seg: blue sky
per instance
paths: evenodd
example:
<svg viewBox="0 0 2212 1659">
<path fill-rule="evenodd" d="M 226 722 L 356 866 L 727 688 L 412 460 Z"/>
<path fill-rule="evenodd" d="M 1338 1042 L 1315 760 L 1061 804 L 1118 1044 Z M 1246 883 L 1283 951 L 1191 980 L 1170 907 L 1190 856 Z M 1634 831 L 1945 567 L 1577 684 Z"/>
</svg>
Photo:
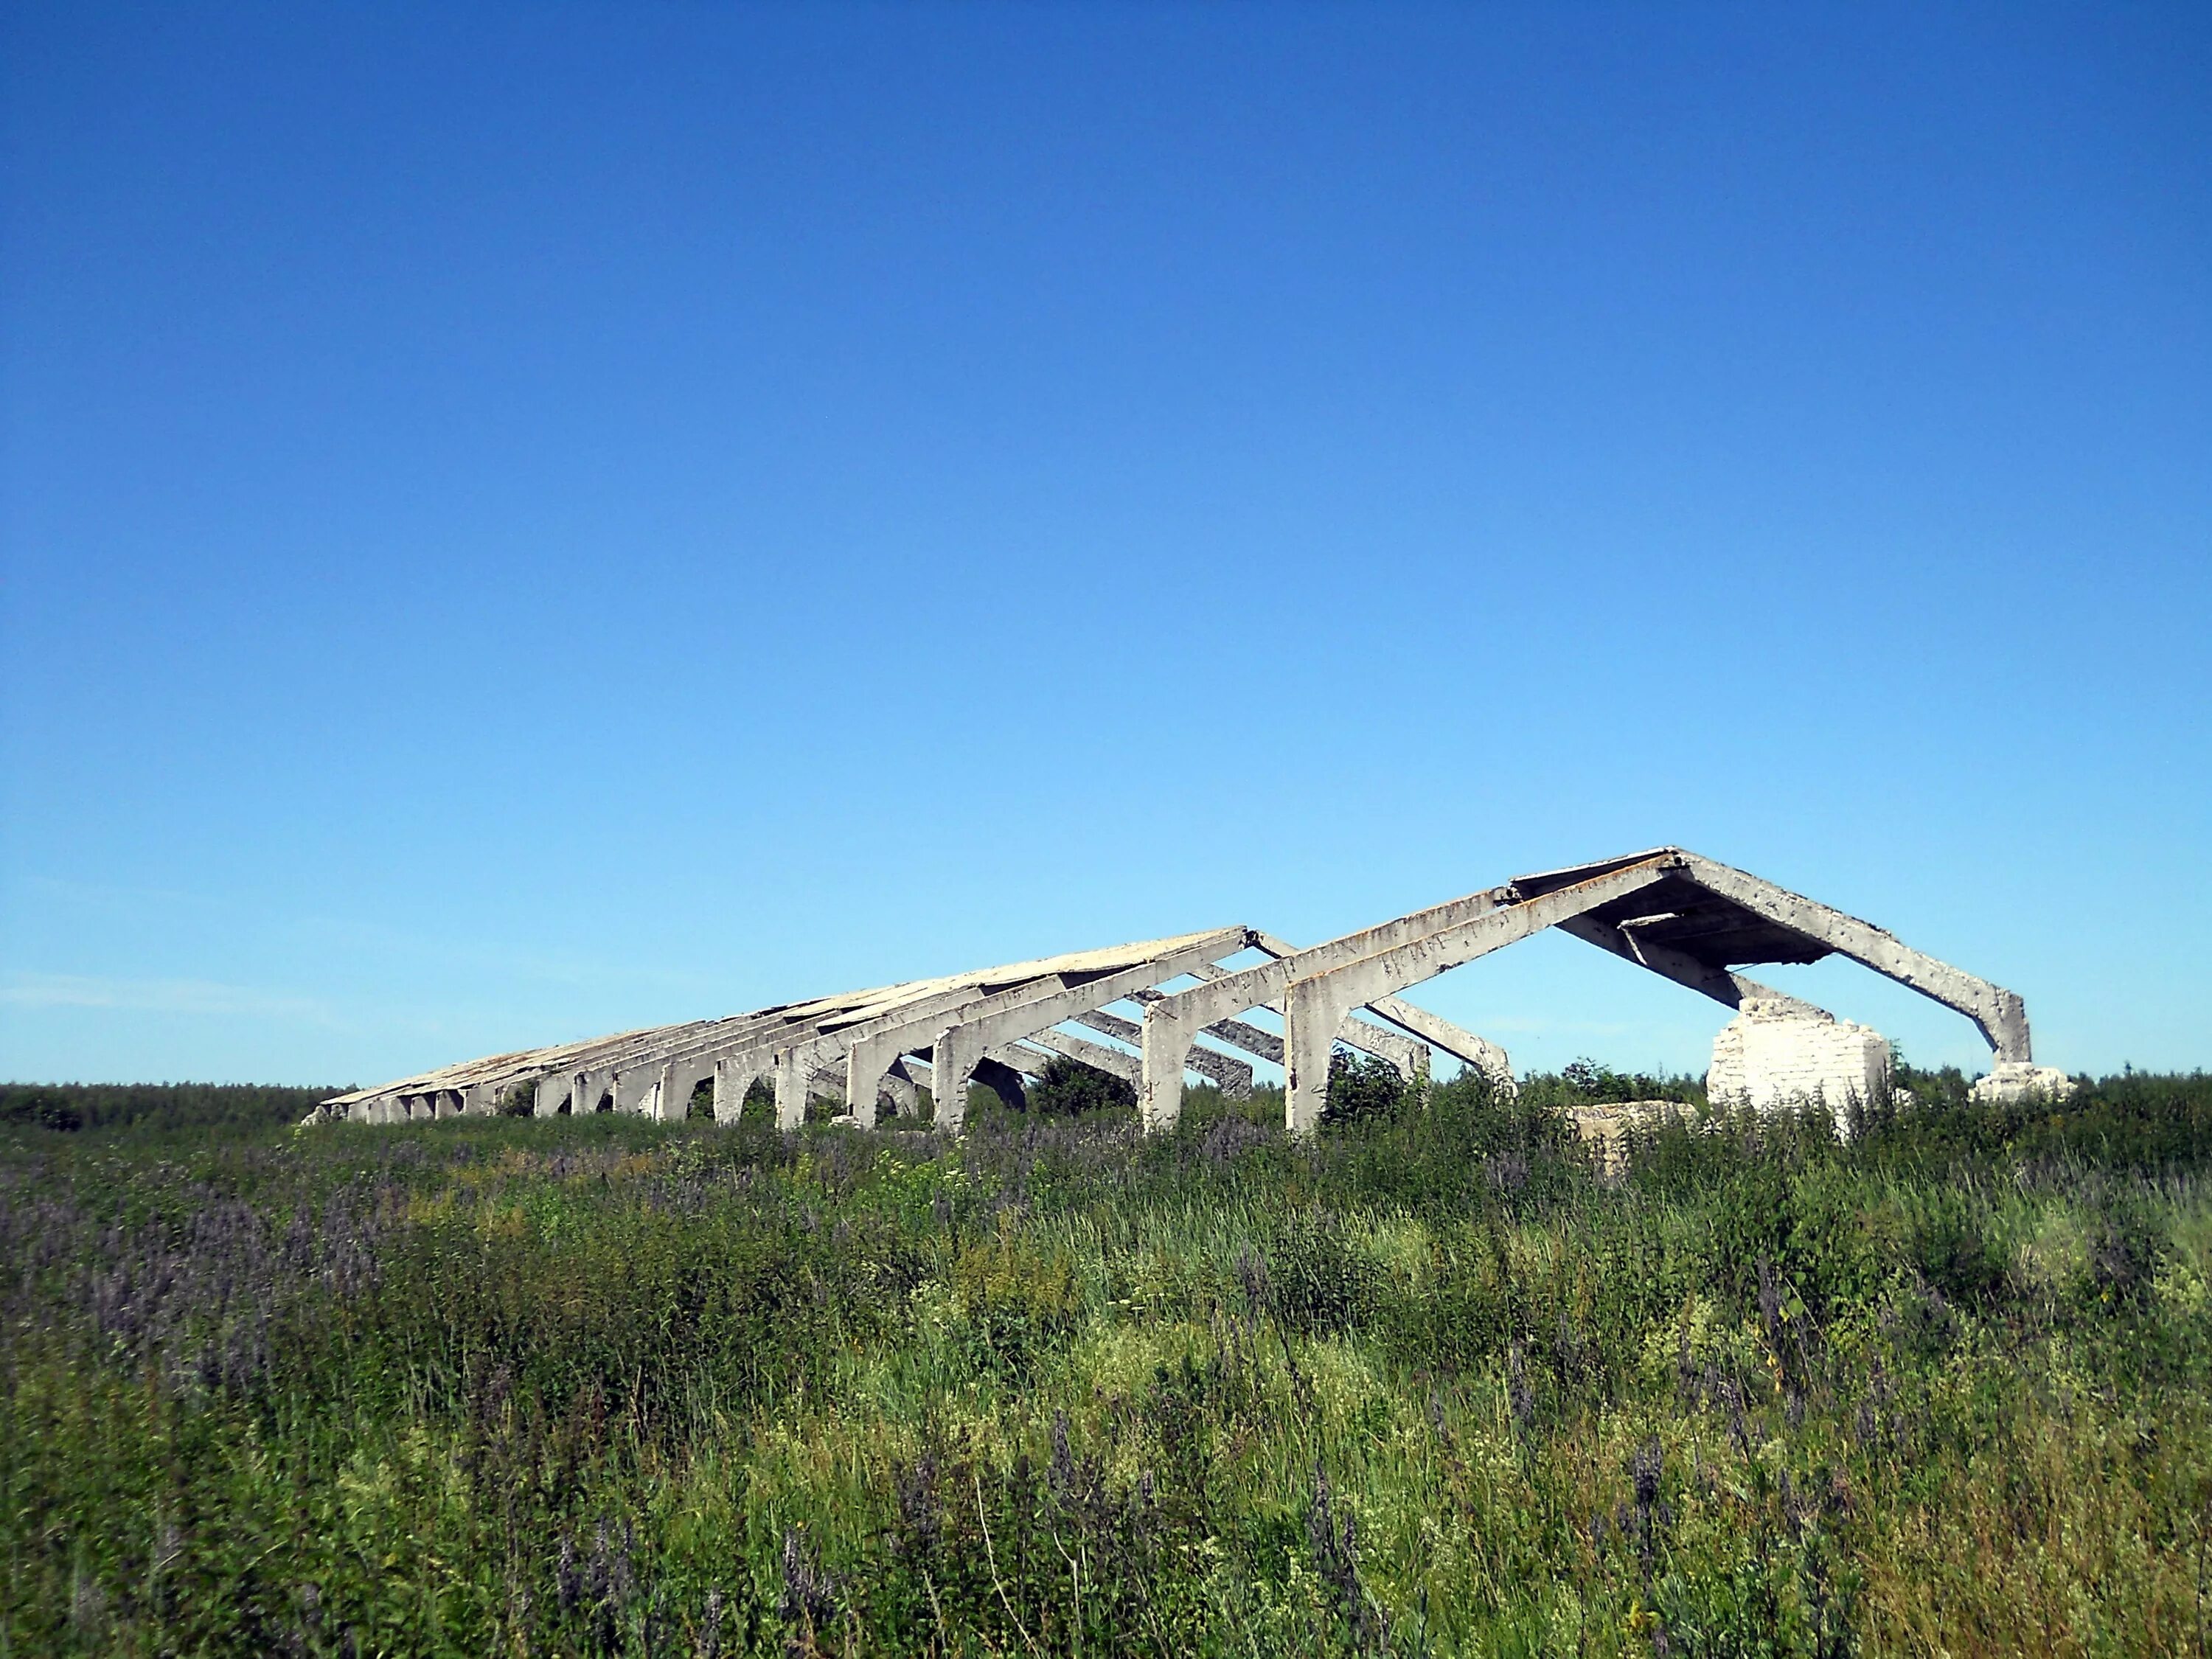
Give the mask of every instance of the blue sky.
<svg viewBox="0 0 2212 1659">
<path fill-rule="evenodd" d="M 0 1076 L 366 1082 L 473 1054 L 1227 921 L 1316 940 L 1528 871 L 1674 841 L 1844 907 L 2026 996 L 2043 1060 L 2079 1070 L 2212 1060 L 2207 625 L 2212 574 L 2212 16 L 2201 7 L 161 6 L 9 4 L 0 29 Z M 1576 1055 L 1699 1070 L 1724 1011 L 1557 936 L 1513 948 L 1413 994 L 1545 1067 Z M 1894 1035 L 1917 1060 L 1985 1060 L 1966 1023 L 1845 963 L 1768 975 Z"/>
</svg>

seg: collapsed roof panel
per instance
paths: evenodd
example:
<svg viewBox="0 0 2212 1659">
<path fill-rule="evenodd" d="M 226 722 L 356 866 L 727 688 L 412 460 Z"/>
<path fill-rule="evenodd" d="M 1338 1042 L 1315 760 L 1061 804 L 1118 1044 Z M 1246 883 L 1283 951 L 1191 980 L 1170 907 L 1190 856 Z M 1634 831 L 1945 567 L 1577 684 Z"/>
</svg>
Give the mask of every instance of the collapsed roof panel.
<svg viewBox="0 0 2212 1659">
<path fill-rule="evenodd" d="M 1661 945 L 1686 954 L 1705 966 L 1719 969 L 1753 963 L 1810 963 L 1834 953 L 1832 946 L 1807 933 L 1785 927 L 1701 885 L 1690 870 L 1676 870 L 1659 884 L 1586 912 L 1595 920 L 1622 929 L 1632 942 Z M 1511 888 L 1525 901 L 1583 883 L 1644 861 L 1679 853 L 1679 848 L 1662 848 L 1611 860 L 1515 878 Z"/>
</svg>

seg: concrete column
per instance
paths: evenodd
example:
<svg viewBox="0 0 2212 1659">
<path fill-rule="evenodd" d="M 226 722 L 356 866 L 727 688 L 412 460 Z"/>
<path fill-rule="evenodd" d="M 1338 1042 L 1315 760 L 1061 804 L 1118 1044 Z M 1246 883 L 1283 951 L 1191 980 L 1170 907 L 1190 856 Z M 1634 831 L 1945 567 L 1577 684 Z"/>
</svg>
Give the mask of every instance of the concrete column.
<svg viewBox="0 0 2212 1659">
<path fill-rule="evenodd" d="M 1328 1043 L 1349 1009 L 1364 1006 L 1603 904 L 1657 884 L 1680 866 L 1668 857 L 1655 857 L 1538 896 L 1486 909 L 1472 907 L 1462 915 L 1391 937 L 1382 929 L 1379 947 L 1351 957 L 1341 942 L 1297 954 L 1267 967 L 1291 980 L 1284 997 L 1286 1032 L 1286 1121 L 1295 1133 L 1309 1133 L 1319 1122 L 1327 1092 Z M 1216 986 L 1204 986 L 1168 1001 L 1219 992 Z"/>
<path fill-rule="evenodd" d="M 935 1103 L 935 1127 L 946 1133 L 958 1133 L 963 1125 L 967 1091 L 983 1054 L 983 1045 L 975 1037 L 971 1026 L 954 1026 L 939 1033 L 932 1043 L 933 1090 Z"/>
<path fill-rule="evenodd" d="M 894 1030 L 863 1037 L 854 1042 L 846 1053 L 846 1100 L 861 1126 L 873 1127 L 877 1115 L 877 1103 L 884 1080 L 912 1039 L 907 1031 Z M 908 1085 L 908 1098 L 901 1109 L 911 1112 L 918 1109 Z"/>
<path fill-rule="evenodd" d="M 1285 997 L 1285 1123 L 1291 1134 L 1309 1136 L 1317 1129 L 1324 1105 L 1334 1042 L 1353 1003 L 1336 994 L 1330 977 L 1318 976 L 1294 983 Z"/>
<path fill-rule="evenodd" d="M 775 1056 L 775 1081 L 777 1127 L 783 1131 L 795 1130 L 804 1125 L 811 1069 L 800 1048 L 793 1048 L 779 1050 Z"/>
<path fill-rule="evenodd" d="M 1206 1020 L 1186 1013 L 1174 1006 L 1174 998 L 1146 1005 L 1142 1030 L 1142 1075 L 1139 1102 L 1140 1126 L 1148 1133 L 1171 1130 L 1179 1117 L 1182 1095 L 1182 1077 L 1197 1031 Z"/>
<path fill-rule="evenodd" d="M 890 1097 L 898 1115 L 910 1118 L 919 1114 L 919 1097 L 915 1084 L 895 1070 L 885 1073 L 879 1091 Z M 864 1109 L 858 1103 L 851 1103 L 848 1100 L 863 1127 L 873 1127 L 877 1120 L 877 1103 L 870 1100 Z"/>
<path fill-rule="evenodd" d="M 636 1066 L 612 1074 L 609 1085 L 613 1094 L 613 1109 L 617 1113 L 653 1116 L 658 1115 L 653 1091 L 660 1077 L 659 1068 L 647 1065 Z"/>
<path fill-rule="evenodd" d="M 714 1113 L 717 1123 L 733 1124 L 740 1120 L 744 1098 L 755 1080 L 775 1075 L 773 1062 L 752 1051 L 742 1054 L 723 1057 L 715 1063 Z"/>
<path fill-rule="evenodd" d="M 1194 1043 L 1188 1052 L 1188 1068 L 1201 1074 L 1231 1098 L 1248 1098 L 1254 1085 L 1254 1073 L 1250 1064 Z M 1077 1022 L 1139 1048 L 1142 1043 L 1142 1024 L 1107 1012 L 1095 1011 L 1078 1016 Z M 1131 1057 L 1132 1072 L 1128 1079 L 1134 1085 L 1141 1085 L 1141 1057 Z M 1209 1035 L 1221 1035 L 1215 1028 L 1208 1027 Z"/>
</svg>

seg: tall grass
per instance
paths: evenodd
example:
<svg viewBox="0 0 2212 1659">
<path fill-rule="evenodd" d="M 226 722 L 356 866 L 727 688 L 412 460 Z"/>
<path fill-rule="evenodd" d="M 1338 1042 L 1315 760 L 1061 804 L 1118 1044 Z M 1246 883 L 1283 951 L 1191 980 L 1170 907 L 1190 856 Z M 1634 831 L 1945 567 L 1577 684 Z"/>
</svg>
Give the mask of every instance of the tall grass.
<svg viewBox="0 0 2212 1659">
<path fill-rule="evenodd" d="M 573 1118 L 159 1137 L 17 1129 L 0 1145 L 0 1650 L 9 1654 L 1470 1653 L 2173 1652 L 2204 1650 L 2212 1504 L 2212 1079 L 2123 1077 L 2061 1109 L 1983 1110 L 1933 1085 L 1844 1145 L 1823 1121 L 1664 1127 L 1637 1140 L 1625 1179 L 1600 1181 L 1550 1103 L 1494 1101 L 1471 1080 L 1297 1147 L 1249 1110 L 1201 1092 L 1175 1135 L 1140 1140 L 1128 1119 L 975 1115 L 968 1137 Z"/>
</svg>

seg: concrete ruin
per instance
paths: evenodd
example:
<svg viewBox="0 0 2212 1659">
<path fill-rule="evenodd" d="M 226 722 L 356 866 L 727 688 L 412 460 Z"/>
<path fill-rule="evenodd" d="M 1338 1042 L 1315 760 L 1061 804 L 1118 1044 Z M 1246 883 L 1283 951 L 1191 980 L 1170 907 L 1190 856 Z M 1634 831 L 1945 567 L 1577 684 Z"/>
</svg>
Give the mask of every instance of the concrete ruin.
<svg viewBox="0 0 2212 1659">
<path fill-rule="evenodd" d="M 1409 1080 L 1426 1078 L 1438 1049 L 1511 1089 L 1513 1071 L 1503 1048 L 1400 998 L 1397 993 L 1539 932 L 1553 927 L 1721 1003 L 1735 1013 L 1716 1042 L 1708 1088 L 1716 1098 L 1768 1109 L 1816 1099 L 1838 1110 L 1886 1096 L 1891 1051 L 1880 1035 L 1736 973 L 1738 967 L 1847 957 L 1954 1010 L 1976 1024 L 1996 1061 L 1974 1093 L 1987 1101 L 2069 1091 L 2064 1074 L 2033 1063 L 2024 1005 L 2016 994 L 1911 949 L 1869 923 L 1676 847 L 1529 875 L 1306 949 L 1240 925 L 474 1060 L 332 1098 L 310 1119 L 387 1122 L 521 1109 L 538 1115 L 611 1109 L 664 1120 L 686 1115 L 696 1091 L 707 1085 L 716 1121 L 733 1121 L 756 1082 L 772 1085 L 777 1124 L 796 1128 L 812 1099 L 842 1103 L 841 1121 L 872 1127 L 883 1105 L 910 1114 L 928 1088 L 938 1129 L 959 1132 L 970 1085 L 981 1083 L 1012 1099 L 1056 1057 L 1093 1067 L 1134 1084 L 1144 1127 L 1163 1131 L 1177 1121 L 1188 1073 L 1233 1095 L 1249 1093 L 1255 1059 L 1283 1066 L 1287 1127 L 1308 1134 L 1320 1123 L 1332 1054 L 1343 1045 L 1385 1059 Z M 1280 1036 L 1239 1017 L 1261 1009 L 1280 1016 Z"/>
<path fill-rule="evenodd" d="M 911 1114 L 928 1088 L 938 1127 L 958 1131 L 970 1085 L 981 1083 L 1013 1102 L 1056 1056 L 1139 1084 L 1139 1021 L 1110 1012 L 1117 1002 L 1137 1012 L 1175 981 L 1222 976 L 1224 961 L 1243 953 L 1291 951 L 1272 935 L 1236 927 L 885 987 L 713 1020 L 629 1031 L 583 1042 L 500 1054 L 337 1097 L 319 1107 L 313 1119 L 386 1122 L 520 1110 L 533 1115 L 611 1110 L 665 1120 L 684 1116 L 699 1086 L 708 1085 L 716 1121 L 733 1121 L 755 1083 L 771 1085 L 780 1127 L 797 1127 L 813 1100 L 842 1103 L 844 1121 L 872 1127 L 884 1105 Z M 1347 1012 L 1335 1031 L 1340 1042 L 1387 1060 L 1410 1080 L 1429 1073 L 1432 1044 L 1510 1079 L 1504 1051 L 1432 1014 L 1384 999 L 1375 1019 Z M 1194 1075 L 1233 1096 L 1250 1094 L 1254 1060 L 1280 1060 L 1280 1037 L 1242 1022 L 1224 1021 L 1184 1055 Z"/>
<path fill-rule="evenodd" d="M 1840 1121 L 1847 1121 L 1850 1105 L 1870 1105 L 1890 1097 L 1893 1055 L 1890 1042 L 1877 1031 L 1787 1000 L 1747 997 L 1716 1040 L 1706 1083 L 1708 1097 L 1717 1107 L 1746 1104 L 1769 1111 L 1796 1104 L 1822 1104 L 1838 1111 Z"/>
</svg>

